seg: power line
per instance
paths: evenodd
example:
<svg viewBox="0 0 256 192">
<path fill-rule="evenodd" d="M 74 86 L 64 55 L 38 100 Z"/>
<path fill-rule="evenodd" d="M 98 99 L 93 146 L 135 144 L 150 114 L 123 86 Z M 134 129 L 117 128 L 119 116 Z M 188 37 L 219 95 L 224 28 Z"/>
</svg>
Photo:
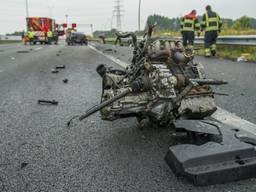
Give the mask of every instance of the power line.
<svg viewBox="0 0 256 192">
<path fill-rule="evenodd" d="M 116 0 L 115 3 L 114 9 L 113 12 L 113 17 L 116 17 L 116 29 L 119 31 L 123 30 L 122 29 L 122 18 L 124 10 L 123 9 L 122 0 Z"/>
</svg>

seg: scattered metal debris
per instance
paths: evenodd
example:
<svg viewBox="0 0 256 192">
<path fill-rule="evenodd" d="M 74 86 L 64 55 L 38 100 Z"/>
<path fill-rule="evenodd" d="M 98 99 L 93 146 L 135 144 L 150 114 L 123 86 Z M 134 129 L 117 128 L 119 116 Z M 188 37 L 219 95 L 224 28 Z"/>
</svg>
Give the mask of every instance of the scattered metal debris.
<svg viewBox="0 0 256 192">
<path fill-rule="evenodd" d="M 110 49 L 106 49 L 103 51 L 109 52 L 113 51 L 113 49 L 109 48 Z"/>
<path fill-rule="evenodd" d="M 29 53 L 29 50 L 20 50 L 22 51 L 17 51 L 17 53 Z"/>
<path fill-rule="evenodd" d="M 24 162 L 22 163 L 21 164 L 21 169 L 25 168 L 28 164 L 29 163 Z"/>
<path fill-rule="evenodd" d="M 38 100 L 38 104 L 45 104 L 58 105 L 58 102 L 54 100 Z"/>
<path fill-rule="evenodd" d="M 67 79 L 63 79 L 63 83 L 67 84 L 69 80 Z"/>
<path fill-rule="evenodd" d="M 58 65 L 54 68 L 57 69 L 65 69 L 67 67 L 64 65 Z"/>
<path fill-rule="evenodd" d="M 59 73 L 59 71 L 55 69 L 52 69 L 51 72 L 54 73 Z"/>
</svg>

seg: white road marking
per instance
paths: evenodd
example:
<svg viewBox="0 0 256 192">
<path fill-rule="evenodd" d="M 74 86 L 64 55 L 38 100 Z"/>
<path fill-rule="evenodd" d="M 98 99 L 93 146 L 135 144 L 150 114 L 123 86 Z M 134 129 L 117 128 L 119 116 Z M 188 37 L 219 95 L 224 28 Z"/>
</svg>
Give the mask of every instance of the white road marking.
<svg viewBox="0 0 256 192">
<path fill-rule="evenodd" d="M 87 46 L 89 47 L 98 53 L 106 57 L 112 61 L 116 63 L 122 67 L 125 68 L 130 64 L 128 64 L 110 55 L 106 54 L 101 51 L 100 51 L 94 47 L 90 45 Z"/>
<path fill-rule="evenodd" d="M 38 47 L 33 50 L 37 51 L 43 49 L 41 48 L 43 47 Z"/>
<path fill-rule="evenodd" d="M 240 129 L 247 131 L 255 135 L 256 135 L 256 125 L 248 121 L 241 118 L 234 114 L 219 107 L 218 106 L 218 110 L 212 115 L 212 118 L 220 122 L 237 128 Z M 121 66 L 122 67 L 126 68 L 129 64 L 118 59 L 112 56 L 102 52 L 91 45 L 88 45 L 91 49 L 102 55 L 106 57 L 115 63 Z"/>
</svg>

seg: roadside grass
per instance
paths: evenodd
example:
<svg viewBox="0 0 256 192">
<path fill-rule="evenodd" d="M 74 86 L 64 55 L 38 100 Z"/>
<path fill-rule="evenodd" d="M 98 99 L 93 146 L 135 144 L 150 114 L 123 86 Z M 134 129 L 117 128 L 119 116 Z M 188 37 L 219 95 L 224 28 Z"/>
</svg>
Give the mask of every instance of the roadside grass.
<svg viewBox="0 0 256 192">
<path fill-rule="evenodd" d="M 248 46 L 230 45 L 218 45 L 217 48 L 217 57 L 222 58 L 228 59 L 235 60 L 240 57 L 243 56 L 249 61 L 256 61 L 256 46 Z M 204 55 L 204 49 L 203 45 L 198 45 L 195 47 L 199 49 L 196 52 L 197 55 Z"/>
</svg>

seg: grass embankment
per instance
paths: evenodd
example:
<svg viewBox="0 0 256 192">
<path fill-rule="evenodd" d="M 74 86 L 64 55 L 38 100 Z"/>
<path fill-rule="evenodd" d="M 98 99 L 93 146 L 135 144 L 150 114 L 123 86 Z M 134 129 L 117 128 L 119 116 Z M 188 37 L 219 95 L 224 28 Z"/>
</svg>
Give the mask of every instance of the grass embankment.
<svg viewBox="0 0 256 192">
<path fill-rule="evenodd" d="M 256 46 L 248 46 L 230 45 L 218 45 L 217 48 L 217 57 L 222 58 L 228 59 L 235 60 L 240 57 L 243 56 L 249 61 L 256 61 Z M 196 47 L 200 49 L 196 51 L 197 56 L 198 55 L 204 55 L 204 50 L 203 45 L 197 45 Z"/>
<path fill-rule="evenodd" d="M 20 43 L 22 41 L 20 41 L 16 40 L 18 41 L 14 40 L 16 41 L 8 40 L 0 40 L 0 44 L 5 44 L 16 43 Z"/>
</svg>

